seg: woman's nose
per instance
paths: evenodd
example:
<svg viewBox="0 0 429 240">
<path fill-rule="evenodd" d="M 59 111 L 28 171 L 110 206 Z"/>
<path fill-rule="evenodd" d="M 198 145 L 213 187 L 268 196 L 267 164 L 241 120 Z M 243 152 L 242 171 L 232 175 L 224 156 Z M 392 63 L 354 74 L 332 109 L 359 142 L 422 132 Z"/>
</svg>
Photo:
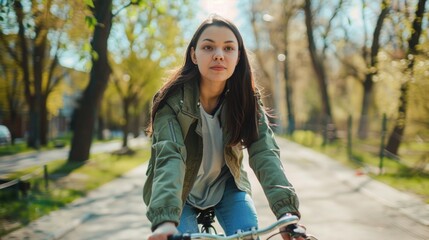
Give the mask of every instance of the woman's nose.
<svg viewBox="0 0 429 240">
<path fill-rule="evenodd" d="M 224 58 L 222 49 L 216 49 L 214 53 L 214 57 L 213 55 L 214 60 L 223 60 Z"/>
</svg>

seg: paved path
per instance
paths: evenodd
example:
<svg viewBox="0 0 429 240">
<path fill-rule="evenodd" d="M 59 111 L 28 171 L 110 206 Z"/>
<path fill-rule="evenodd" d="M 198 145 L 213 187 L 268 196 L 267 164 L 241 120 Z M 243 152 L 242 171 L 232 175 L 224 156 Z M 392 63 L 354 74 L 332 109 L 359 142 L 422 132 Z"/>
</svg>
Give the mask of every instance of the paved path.
<svg viewBox="0 0 429 240">
<path fill-rule="evenodd" d="M 282 139 L 278 139 L 282 152 L 282 159 L 289 179 L 295 186 L 301 201 L 302 223 L 306 225 L 309 231 L 320 239 L 381 240 L 379 239 L 400 240 L 429 239 L 429 207 L 413 196 L 399 192 L 383 184 L 374 181 L 365 176 L 356 176 L 353 171 L 343 167 L 336 162 L 323 155 Z M 61 239 L 65 240 L 86 239 L 116 239 L 144 239 L 150 232 L 149 223 L 145 215 L 146 210 L 142 200 L 142 188 L 145 178 L 146 165 L 142 165 L 120 178 L 103 186 L 92 192 L 85 198 L 78 200 L 66 208 L 55 212 L 34 222 L 27 227 L 10 234 L 2 239 Z M 263 193 L 253 174 L 249 172 L 253 185 L 253 195 L 259 216 L 260 226 L 266 226 L 274 219 Z"/>
<path fill-rule="evenodd" d="M 58 149 L 53 150 L 25 153 L 14 155 L 4 156 L 0 157 L 0 176 L 23 169 L 38 165 L 41 166 L 51 161 L 62 159 L 67 159 L 69 152 L 69 147 Z M 91 154 L 112 151 L 116 149 L 120 149 L 122 142 L 118 140 L 108 142 L 101 142 L 92 144 L 90 152 Z M 131 147 L 141 145 L 147 143 L 147 140 L 144 136 L 139 138 L 129 138 L 129 146 Z"/>
</svg>

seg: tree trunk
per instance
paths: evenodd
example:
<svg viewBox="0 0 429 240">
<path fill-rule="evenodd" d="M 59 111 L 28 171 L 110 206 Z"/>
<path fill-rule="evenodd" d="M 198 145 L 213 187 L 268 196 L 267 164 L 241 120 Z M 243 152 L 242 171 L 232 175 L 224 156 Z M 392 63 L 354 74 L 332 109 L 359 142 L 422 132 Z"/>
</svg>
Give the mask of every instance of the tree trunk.
<svg viewBox="0 0 429 240">
<path fill-rule="evenodd" d="M 103 118 L 100 113 L 98 113 L 97 120 L 97 139 L 100 140 L 106 140 L 104 134 L 103 135 L 103 131 L 105 128 L 105 122 Z"/>
<path fill-rule="evenodd" d="M 373 74 L 367 74 L 363 83 L 363 90 L 362 105 L 360 119 L 358 131 L 358 137 L 362 139 L 365 139 L 369 130 L 369 108 L 373 98 L 372 94 L 373 84 Z"/>
<path fill-rule="evenodd" d="M 320 90 L 321 95 L 322 111 L 323 123 L 326 128 L 325 132 L 329 130 L 328 136 L 330 141 L 336 138 L 336 129 L 333 120 L 331 108 L 327 88 L 327 78 L 325 69 L 321 57 L 318 55 L 315 43 L 313 32 L 313 20 L 311 8 L 311 0 L 306 0 L 304 7 L 305 15 L 305 19 L 309 49 L 310 56 L 312 63 L 317 79 Z"/>
<path fill-rule="evenodd" d="M 48 143 L 49 122 L 48 118 L 47 101 L 47 96 L 43 96 L 43 98 L 41 102 L 41 109 L 40 114 L 41 112 L 40 119 L 40 142 L 42 146 L 46 146 Z"/>
<path fill-rule="evenodd" d="M 373 85 L 373 77 L 377 72 L 377 63 L 378 65 L 377 56 L 379 51 L 380 45 L 379 41 L 384 20 L 387 16 L 390 9 L 390 0 L 383 0 L 381 7 L 381 11 L 376 24 L 373 34 L 373 40 L 371 48 L 370 56 L 370 60 L 364 59 L 368 66 L 368 71 L 363 82 L 363 93 L 362 102 L 361 113 L 358 130 L 358 137 L 362 139 L 368 138 L 367 137 L 369 129 L 369 108 L 372 101 Z"/>
<path fill-rule="evenodd" d="M 284 53 L 286 57 L 286 58 L 283 65 L 284 65 L 284 73 L 283 71 L 285 82 L 285 88 L 286 96 L 285 96 L 287 111 L 287 117 L 288 121 L 287 132 L 288 135 L 292 135 L 294 133 L 295 127 L 295 117 L 293 103 L 293 89 L 291 85 L 289 74 L 289 59 L 287 47 L 288 45 L 287 43 L 285 49 Z"/>
<path fill-rule="evenodd" d="M 130 131 L 132 132 L 134 138 L 136 138 L 140 136 L 140 115 L 139 113 L 141 112 L 140 108 L 138 108 L 136 101 L 139 101 L 138 98 L 134 100 L 132 104 L 133 108 L 132 120 L 131 129 Z"/>
<path fill-rule="evenodd" d="M 35 101 L 28 103 L 28 120 L 27 124 L 28 132 L 27 142 L 27 146 L 33 148 L 38 149 L 38 147 L 39 147 L 37 134 L 34 129 L 37 129 L 38 123 L 36 122 L 37 116 L 37 114 L 35 110 Z M 31 99 L 34 99 L 34 97 L 31 97 Z"/>
<path fill-rule="evenodd" d="M 39 147 L 39 145 L 46 145 L 46 136 L 41 136 L 44 134 L 43 130 L 46 130 L 41 128 L 42 124 L 42 85 L 43 79 L 44 63 L 46 55 L 47 35 L 47 30 L 44 25 L 44 21 L 40 21 L 35 28 L 35 35 L 33 53 L 33 73 L 34 99 L 35 101 L 34 106 L 35 119 L 33 120 L 35 125 L 34 131 L 36 139 L 36 146 Z M 45 140 L 45 142 L 42 141 Z"/>
<path fill-rule="evenodd" d="M 261 42 L 256 20 L 256 11 L 252 6 L 251 19 L 251 23 L 253 35 L 255 39 L 256 46 L 255 51 L 255 57 L 258 63 L 259 70 L 262 74 L 262 79 L 267 80 L 265 81 L 260 81 L 261 83 L 265 82 L 263 86 L 265 91 L 268 92 L 273 93 L 272 79 L 266 66 L 266 57 L 267 52 L 266 51 L 262 52 L 259 50 L 263 48 L 261 46 Z M 264 103 L 268 106 L 272 107 L 275 106 L 274 101 L 275 103 L 275 99 L 272 97 L 267 97 L 264 99 Z M 272 120 L 274 119 L 270 119 L 270 121 Z M 256 3 L 251 3 L 254 4 Z"/>
<path fill-rule="evenodd" d="M 398 112 L 397 117 L 393 131 L 389 137 L 388 143 L 385 149 L 392 154 L 398 155 L 398 151 L 403 138 L 404 133 L 406 125 L 406 115 L 408 103 L 408 99 L 409 81 L 405 81 L 401 86 L 401 94 L 399 100 Z M 413 69 L 415 58 L 417 51 L 416 47 L 418 44 L 419 40 L 422 30 L 422 22 L 425 6 L 426 0 L 419 0 L 416 11 L 415 16 L 412 27 L 412 34 L 408 41 L 408 52 L 406 56 L 413 56 L 409 61 L 407 68 L 408 72 L 412 79 L 413 75 Z"/>
<path fill-rule="evenodd" d="M 94 2 L 93 14 L 97 20 L 97 24 L 94 29 L 93 38 L 91 42 L 92 49 L 97 54 L 92 59 L 92 68 L 90 74 L 90 81 L 83 94 L 80 104 L 75 111 L 74 128 L 74 132 L 72 140 L 72 144 L 68 159 L 69 162 L 81 162 L 85 161 L 89 158 L 89 154 L 92 141 L 93 132 L 97 114 L 97 107 L 99 106 L 106 88 L 111 70 L 108 62 L 107 53 L 107 41 L 110 33 L 112 21 L 112 0 L 98 0 Z"/>
<path fill-rule="evenodd" d="M 35 122 L 36 116 L 34 97 L 32 94 L 30 87 L 30 67 L 28 59 L 29 59 L 29 52 L 27 43 L 27 39 L 25 35 L 24 16 L 23 7 L 20 1 L 15 1 L 13 6 L 17 18 L 18 28 L 18 44 L 20 48 L 20 62 L 19 62 L 23 72 L 24 89 L 25 97 L 26 101 L 28 105 L 29 118 L 28 125 L 28 134 L 27 143 L 28 147 L 34 148 L 38 148 L 37 140 L 38 138 L 34 130 L 38 126 Z"/>
<path fill-rule="evenodd" d="M 130 122 L 129 103 L 130 103 L 129 99 L 125 97 L 125 99 L 123 99 L 123 103 L 124 119 L 124 124 L 122 127 L 123 131 L 123 135 L 122 148 L 127 148 L 128 146 L 128 139 Z"/>
<path fill-rule="evenodd" d="M 285 84 L 285 92 L 286 108 L 287 120 L 288 124 L 286 133 L 289 135 L 293 134 L 295 130 L 295 119 L 293 99 L 293 88 L 291 82 L 289 71 L 289 60 L 290 62 L 289 53 L 289 26 L 290 20 L 297 9 L 292 5 L 285 2 L 283 4 L 283 33 L 284 31 L 283 38 L 284 48 L 283 53 L 285 56 L 283 63 L 283 73 Z"/>
<path fill-rule="evenodd" d="M 399 103 L 398 112 L 398 116 L 396 121 L 395 126 L 390 136 L 389 137 L 388 142 L 385 149 L 391 154 L 395 155 L 399 155 L 398 154 L 399 147 L 402 141 L 403 135 L 405 130 L 406 122 L 406 112 L 408 103 L 407 99 L 408 99 L 407 95 L 408 95 L 409 82 L 407 81 L 401 85 L 400 94 L 401 92 Z"/>
</svg>

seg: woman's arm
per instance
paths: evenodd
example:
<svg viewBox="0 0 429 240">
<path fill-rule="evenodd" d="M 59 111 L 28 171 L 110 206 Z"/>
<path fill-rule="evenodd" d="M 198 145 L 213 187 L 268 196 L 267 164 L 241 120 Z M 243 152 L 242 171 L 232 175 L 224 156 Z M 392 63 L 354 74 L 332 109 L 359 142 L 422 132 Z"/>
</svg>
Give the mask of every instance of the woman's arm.
<svg viewBox="0 0 429 240">
<path fill-rule="evenodd" d="M 185 171 L 185 163 L 186 151 L 180 126 L 177 120 L 175 112 L 166 104 L 156 112 L 154 123 L 154 127 L 152 147 L 152 163 L 153 173 L 150 200 L 148 206 L 147 215 L 152 224 L 152 229 L 156 228 L 160 223 L 167 222 L 179 223 L 180 214 L 183 203 L 181 198 Z"/>
<path fill-rule="evenodd" d="M 271 208 L 278 219 L 285 214 L 289 213 L 300 216 L 299 209 L 298 211 L 299 203 L 298 198 L 292 185 L 287 178 L 280 159 L 280 150 L 275 140 L 273 132 L 269 126 L 269 122 L 267 116 L 260 105 L 260 112 L 261 118 L 259 122 L 259 138 L 248 148 L 249 156 L 249 163 L 260 183 L 269 202 Z"/>
</svg>

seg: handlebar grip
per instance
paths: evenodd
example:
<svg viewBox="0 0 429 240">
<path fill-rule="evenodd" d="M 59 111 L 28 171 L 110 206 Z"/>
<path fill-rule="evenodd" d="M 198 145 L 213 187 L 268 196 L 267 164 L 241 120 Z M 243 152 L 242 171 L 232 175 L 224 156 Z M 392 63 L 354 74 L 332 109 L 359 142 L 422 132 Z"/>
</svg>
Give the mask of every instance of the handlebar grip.
<svg viewBox="0 0 429 240">
<path fill-rule="evenodd" d="M 174 234 L 176 235 L 172 235 L 168 236 L 168 240 L 191 240 L 190 234 Z"/>
</svg>

